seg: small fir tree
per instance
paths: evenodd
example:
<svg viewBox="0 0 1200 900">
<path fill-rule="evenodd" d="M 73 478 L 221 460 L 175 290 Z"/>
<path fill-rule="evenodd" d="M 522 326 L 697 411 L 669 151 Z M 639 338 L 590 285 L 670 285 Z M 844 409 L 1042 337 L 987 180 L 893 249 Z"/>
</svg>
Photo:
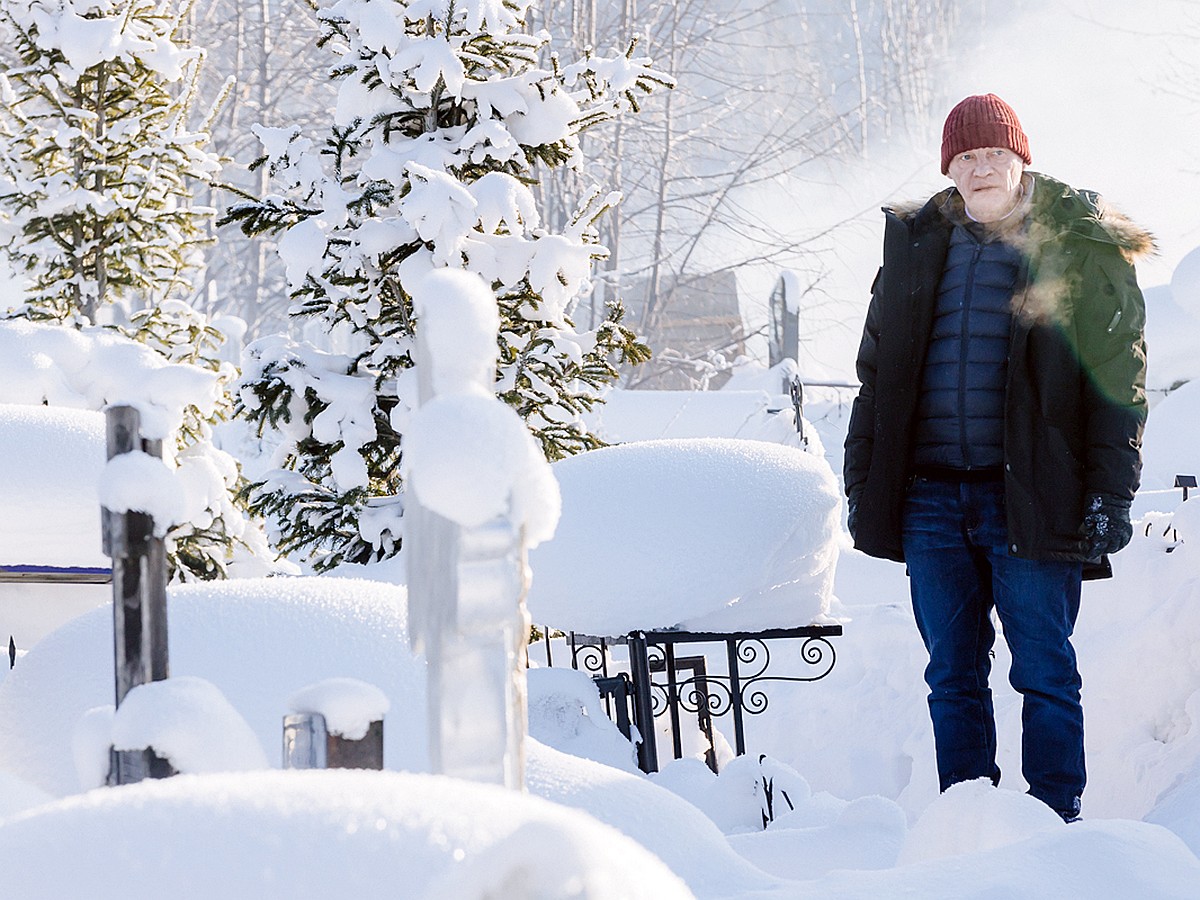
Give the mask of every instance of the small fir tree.
<svg viewBox="0 0 1200 900">
<path fill-rule="evenodd" d="M 578 133 L 638 104 L 637 97 L 671 81 L 630 50 L 611 59 L 590 55 L 566 66 L 548 52 L 548 38 L 522 29 L 529 0 L 339 0 L 323 11 L 321 43 L 337 55 L 331 71 L 341 87 L 333 122 L 325 134 L 309 137 L 292 128 L 257 129 L 277 194 L 236 205 L 227 216 L 249 234 L 278 233 L 296 316 L 348 335 L 353 352 L 337 354 L 275 336 L 252 345 L 239 394 L 239 410 L 257 429 L 278 467 L 250 489 L 251 509 L 272 516 L 280 548 L 306 552 L 318 568 L 383 559 L 398 550 L 403 502 L 399 463 L 405 422 L 418 401 L 411 286 L 432 268 L 459 267 L 476 273 L 492 285 L 502 320 L 496 393 L 520 413 L 550 460 L 600 445 L 580 419 L 616 375 L 615 363 L 643 361 L 649 352 L 621 322 L 622 309 L 614 303 L 597 329 L 580 333 L 568 317 L 572 302 L 587 289 L 593 262 L 607 253 L 596 241 L 594 224 L 619 198 L 596 190 L 560 234 L 543 228 L 532 191 L 540 166 L 581 166 Z"/>
<path fill-rule="evenodd" d="M 217 356 L 224 337 L 184 300 L 203 261 L 201 250 L 216 212 L 191 204 L 192 184 L 213 179 L 221 163 L 207 148 L 206 128 L 191 128 L 202 53 L 181 39 L 180 32 L 189 8 L 168 0 L 0 0 L 0 23 L 17 61 L 0 74 L 0 201 L 10 235 L 5 252 L 27 279 L 26 301 L 7 316 L 79 328 L 112 327 L 160 352 L 171 361 L 202 365 L 232 380 L 237 373 Z M 211 445 L 211 425 L 231 407 L 207 416 L 194 406 L 186 414 L 177 450 L 180 457 L 210 456 L 226 483 L 225 496 L 214 498 L 203 521 L 179 524 L 168 536 L 173 574 L 181 579 L 222 577 L 237 545 L 255 541 L 232 502 L 238 488 L 236 465 Z"/>
<path fill-rule="evenodd" d="M 29 295 L 21 313 L 29 318 L 76 324 L 97 322 L 102 307 L 117 302 L 134 309 L 173 296 L 186 296 L 192 276 L 203 262 L 199 252 L 214 211 L 191 206 L 189 180 L 209 180 L 220 170 L 219 160 L 206 149 L 207 134 L 189 127 L 201 52 L 179 42 L 178 31 L 187 11 L 169 0 L 0 0 L 0 17 L 19 61 L 0 77 L 5 148 L 3 166 L 8 188 L 0 197 L 21 237 L 8 253 L 29 277 Z"/>
</svg>

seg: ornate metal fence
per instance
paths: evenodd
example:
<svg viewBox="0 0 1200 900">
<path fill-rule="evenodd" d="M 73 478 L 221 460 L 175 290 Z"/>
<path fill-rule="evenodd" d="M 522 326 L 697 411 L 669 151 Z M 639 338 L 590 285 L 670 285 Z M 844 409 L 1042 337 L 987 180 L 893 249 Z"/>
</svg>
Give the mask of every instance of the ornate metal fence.
<svg viewBox="0 0 1200 900">
<path fill-rule="evenodd" d="M 769 707 L 768 684 L 814 682 L 827 676 L 836 664 L 836 652 L 830 639 L 842 635 L 841 625 L 815 625 L 796 628 L 727 633 L 671 631 L 635 632 L 615 639 L 571 633 L 568 637 L 572 667 L 593 676 L 612 717 L 626 737 L 633 739 L 632 724 L 638 729 L 638 764 L 644 772 L 658 771 L 655 719 L 667 715 L 674 758 L 683 756 L 683 716 L 694 716 L 699 732 L 707 743 L 706 761 L 715 772 L 717 767 L 713 721 L 728 716 L 731 720 L 736 754 L 745 754 L 745 717 L 762 713 Z M 769 674 L 773 648 L 783 642 L 798 650 L 794 655 L 807 668 L 803 674 Z M 618 664 L 611 651 L 615 645 L 628 648 L 628 673 L 613 671 Z M 679 655 L 681 645 L 709 645 L 708 654 Z M 708 668 L 713 656 L 722 659 L 724 672 Z"/>
</svg>

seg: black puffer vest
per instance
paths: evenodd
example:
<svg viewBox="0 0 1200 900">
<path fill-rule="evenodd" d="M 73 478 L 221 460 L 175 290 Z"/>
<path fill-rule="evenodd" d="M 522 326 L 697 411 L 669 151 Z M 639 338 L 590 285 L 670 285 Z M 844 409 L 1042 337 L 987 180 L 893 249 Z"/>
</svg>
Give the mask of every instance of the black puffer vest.
<svg viewBox="0 0 1200 900">
<path fill-rule="evenodd" d="M 1011 303 L 1021 263 L 1019 251 L 1000 240 L 985 241 L 960 224 L 952 232 L 944 270 L 938 290 L 921 384 L 914 435 L 913 461 L 916 467 L 938 467 L 964 470 L 998 468 L 1003 464 L 1004 409 L 1008 348 L 1011 326 Z"/>
</svg>

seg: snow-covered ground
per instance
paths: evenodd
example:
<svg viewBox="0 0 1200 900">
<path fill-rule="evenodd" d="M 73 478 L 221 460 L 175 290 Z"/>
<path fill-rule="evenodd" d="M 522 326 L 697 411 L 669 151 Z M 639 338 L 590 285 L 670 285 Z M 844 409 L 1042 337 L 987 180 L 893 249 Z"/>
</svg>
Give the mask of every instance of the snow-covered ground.
<svg viewBox="0 0 1200 900">
<path fill-rule="evenodd" d="M 14 668 L 0 667 L 0 898 L 427 898 L 437 900 L 894 898 L 1191 898 L 1200 897 L 1200 495 L 1183 503 L 1174 475 L 1200 473 L 1200 382 L 1200 369 L 1191 343 L 1200 326 L 1200 256 L 1193 252 L 1167 283 L 1147 290 L 1153 400 L 1134 543 L 1116 558 L 1114 579 L 1087 585 L 1076 640 L 1084 682 L 1089 778 L 1082 822 L 1068 825 L 1025 793 L 1020 774 L 1020 700 L 1005 684 L 1006 648 L 997 646 L 994 681 L 1003 784 L 965 783 L 939 795 L 922 676 L 925 655 L 911 617 L 903 568 L 852 551 L 840 526 L 837 482 L 849 395 L 835 387 L 806 391 L 806 441 L 799 439 L 780 396 L 781 374 L 745 367 L 720 395 L 615 397 L 593 420 L 612 440 L 642 441 L 565 460 L 527 493 L 553 514 L 524 518 L 531 536 L 548 539 L 562 486 L 560 531 L 533 554 L 531 609 L 546 625 L 600 631 L 680 625 L 844 624 L 832 673 L 816 684 L 773 684 L 767 708 L 747 721 L 747 755 L 731 756 L 729 727 L 718 719 L 720 775 L 692 756 L 644 776 L 586 676 L 564 667 L 531 670 L 525 793 L 429 774 L 425 659 L 412 651 L 405 559 L 320 577 L 251 578 L 171 588 L 169 607 L 171 679 L 137 689 L 113 710 L 112 615 L 93 589 L 0 587 L 0 639 L 21 634 Z M 181 400 L 216 402 L 212 375 L 166 368 L 104 333 L 51 328 L 49 352 L 37 326 L 8 323 L 0 331 L 0 563 L 99 564 L 96 525 L 103 476 L 97 408 L 139 395 L 153 434 L 168 434 Z M 502 513 L 529 461 L 525 432 L 502 453 L 460 434 L 474 403 L 428 404 L 408 455 L 425 502 L 456 521 Z M 281 771 L 283 716 L 316 706 L 346 734 L 384 714 L 384 771 Z M 103 788 L 109 748 L 147 744 L 163 751 L 182 774 L 160 782 Z M 353 3 L 368 24 L 392 21 L 381 3 Z M 564 304 L 573 295 L 560 271 L 548 266 L 545 280 Z M 293 238 L 291 260 L 302 268 L 322 257 Z M 107 26 L 75 16 L 68 37 Z M 460 350 L 458 328 L 445 341 L 447 359 Z M 1114 116 L 1092 116 L 1109 138 Z M 217 467 L 191 486 L 222 481 Z M 1158 178 L 1160 166 L 1125 167 Z M 351 449 L 336 465 L 361 466 Z"/>
<path fill-rule="evenodd" d="M 780 374 L 745 370 L 729 403 L 658 395 L 623 420 L 632 437 L 667 438 L 596 453 L 555 466 L 563 495 L 562 543 L 547 542 L 534 553 L 533 610 L 606 630 L 657 626 L 729 610 L 772 610 L 769 585 L 789 582 L 774 613 L 809 620 L 831 616 L 845 625 L 833 671 L 820 683 L 773 685 L 767 711 L 747 718 L 748 755 L 732 758 L 730 727 L 718 718 L 720 776 L 693 757 L 670 763 L 652 777 L 637 772 L 633 747 L 610 722 L 587 676 L 567 668 L 534 668 L 529 677 L 528 797 L 428 774 L 424 662 L 410 651 L 403 559 L 335 577 L 280 577 L 171 588 L 171 680 L 112 717 L 111 616 L 106 606 L 78 615 L 21 653 L 0 681 L 0 867 L 7 897 L 291 896 L 804 898 L 809 897 L 1196 897 L 1200 866 L 1200 493 L 1184 503 L 1173 476 L 1196 471 L 1200 385 L 1188 384 L 1155 403 L 1146 437 L 1146 469 L 1133 544 L 1115 558 L 1115 578 L 1087 584 L 1076 639 L 1084 682 L 1089 775 L 1083 822 L 1067 826 L 1024 792 L 1019 760 L 1020 698 L 1005 684 L 1006 649 L 998 645 L 994 679 L 1003 785 L 964 784 L 938 796 L 922 677 L 924 654 L 910 611 L 903 568 L 855 553 L 837 522 L 836 479 L 848 407 L 843 391 L 808 391 L 805 450 L 795 438 L 757 446 L 726 437 L 700 438 L 706 408 L 712 435 L 725 435 L 754 391 L 772 395 Z M 281 772 L 282 717 L 316 690 L 329 705 L 331 685 L 349 683 L 374 712 L 385 709 L 385 772 Z M 53 458 L 99 443 L 91 413 L 10 407 L 4 421 L 5 453 L 43 480 Z M 165 783 L 102 788 L 107 746 L 156 734 L 184 774 Z M 57 516 L 88 518 L 100 466 L 77 460 Z M 37 491 L 17 478 L 3 493 L 7 526 L 44 522 Z M 59 587 L 26 606 L 36 627 L 78 614 L 76 588 Z M 94 560 L 92 522 L 79 533 L 60 531 L 55 561 Z M 608 562 L 570 597 L 570 556 L 602 554 Z M 691 568 L 708 574 L 685 592 L 669 574 Z M 689 408 L 688 436 L 670 433 L 670 416 Z M 766 781 L 771 783 L 774 821 L 762 828 Z M 1151 321 L 1165 298 L 1152 289 Z M 0 584 L 0 609 L 17 595 Z M 790 507 L 808 524 L 786 525 Z"/>
<path fill-rule="evenodd" d="M 1067 826 L 1022 792 L 1015 764 L 1016 698 L 997 693 L 1009 783 L 1000 790 L 972 783 L 937 797 L 920 681 L 920 649 L 903 598 L 903 576 L 843 552 L 839 590 L 872 585 L 881 596 L 841 605 L 847 628 L 834 673 L 824 682 L 777 692 L 765 722 L 751 734 L 753 752 L 714 776 L 697 760 L 682 760 L 651 779 L 633 772 L 632 749 L 604 716 L 585 676 L 568 669 L 536 670 L 530 680 L 532 749 L 527 774 L 531 799 L 419 773 L 424 771 L 424 666 L 407 652 L 403 589 L 352 578 L 271 579 L 172 589 L 171 606 L 172 675 L 204 681 L 225 697 L 271 767 L 279 766 L 280 722 L 297 690 L 324 677 L 353 677 L 379 687 L 388 698 L 384 773 L 204 772 L 205 767 L 239 769 L 247 757 L 245 733 L 199 704 L 191 728 L 206 735 L 192 773 L 163 784 L 83 790 L 96 783 L 100 746 L 90 739 L 87 713 L 111 701 L 111 620 L 103 608 L 70 622 L 32 649 L 0 685 L 0 862 L 16 897 L 62 897 L 86 884 L 88 896 L 256 897 L 352 890 L 363 896 L 464 897 L 733 897 L 999 896 L 1192 897 L 1200 876 L 1198 817 L 1200 735 L 1195 727 L 1200 671 L 1193 649 L 1200 611 L 1191 583 L 1200 561 L 1184 538 L 1172 552 L 1153 530 L 1125 553 L 1109 590 L 1092 589 L 1078 633 L 1086 687 L 1092 779 L 1085 823 Z M 795 809 L 761 830 L 762 767 Z M 1185 536 L 1191 501 L 1173 516 Z M 1127 592 L 1147 587 L 1131 616 Z"/>
<path fill-rule="evenodd" d="M 938 797 L 921 678 L 923 652 L 909 613 L 902 567 L 865 559 L 842 544 L 830 609 L 846 625 L 834 671 L 821 683 L 773 688 L 770 708 L 748 724 L 749 755 L 727 761 L 716 777 L 698 759 L 682 759 L 651 778 L 635 772 L 632 748 L 608 721 L 586 677 L 567 668 L 531 672 L 528 798 L 426 774 L 423 662 L 408 651 L 404 588 L 353 578 L 275 578 L 173 588 L 170 602 L 171 662 L 192 717 L 169 724 L 185 752 L 184 775 L 167 782 L 124 788 L 95 787 L 103 771 L 104 706 L 111 703 L 111 617 L 99 608 L 59 628 L 23 655 L 0 685 L 0 868 L 14 897 L 222 896 L 232 898 L 338 895 L 437 897 L 1060 897 L 1194 897 L 1200 872 L 1200 664 L 1194 636 L 1200 632 L 1200 498 L 1182 504 L 1174 492 L 1150 495 L 1161 512 L 1145 514 L 1133 544 L 1117 558 L 1113 581 L 1088 585 L 1076 639 L 1085 683 L 1090 779 L 1083 823 L 1067 826 L 1024 793 L 1019 773 L 1019 701 L 1002 681 L 1007 659 L 999 646 L 995 681 L 1004 781 L 1000 789 L 972 782 Z M 335 676 L 376 685 L 386 698 L 385 772 L 280 772 L 281 720 L 302 688 Z M 1171 446 L 1186 447 L 1197 418 L 1171 417 L 1177 427 L 1148 435 L 1148 476 Z M 776 792 L 775 822 L 761 828 L 764 773 Z M 1186 410 L 1200 388 L 1184 387 L 1161 405 Z M 685 552 L 677 539 L 664 545 L 676 557 Z M 778 524 L 766 516 L 761 538 Z"/>
</svg>

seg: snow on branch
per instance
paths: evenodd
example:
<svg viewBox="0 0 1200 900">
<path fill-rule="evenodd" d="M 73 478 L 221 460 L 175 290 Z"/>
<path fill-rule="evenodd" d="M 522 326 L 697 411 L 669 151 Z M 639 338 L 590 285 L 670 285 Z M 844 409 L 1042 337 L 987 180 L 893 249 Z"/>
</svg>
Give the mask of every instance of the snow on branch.
<svg viewBox="0 0 1200 900">
<path fill-rule="evenodd" d="M 631 47 L 611 59 L 596 54 L 562 69 L 545 34 L 525 31 L 526 2 L 503 0 L 337 0 L 320 12 L 321 44 L 335 57 L 328 70 L 338 85 L 337 103 L 325 133 L 309 134 L 291 126 L 257 126 L 271 192 L 239 203 L 224 217 L 248 235 L 278 234 L 294 314 L 340 330 L 356 351 L 343 357 L 293 342 L 255 344 L 241 385 L 239 410 L 258 430 L 275 466 L 251 487 L 252 508 L 275 517 L 279 540 L 310 551 L 317 566 L 379 560 L 399 549 L 403 458 L 422 442 L 409 433 L 415 425 L 415 334 L 433 321 L 432 311 L 413 308 L 423 280 L 440 269 L 459 273 L 477 283 L 499 321 L 481 389 L 507 402 L 543 457 L 557 458 L 600 445 L 581 418 L 616 375 L 617 362 L 642 360 L 649 352 L 621 322 L 621 308 L 613 307 L 591 333 L 576 330 L 570 311 L 591 286 L 592 262 L 607 255 L 594 226 L 618 195 L 597 189 L 559 231 L 548 228 L 532 189 L 547 168 L 583 165 L 579 134 L 585 128 L 637 106 L 636 98 L 671 83 Z M 352 394 L 361 406 L 352 414 L 329 412 Z M 316 425 L 333 417 L 339 427 L 318 435 Z"/>
<path fill-rule="evenodd" d="M 0 402 L 60 406 L 98 410 L 107 405 L 124 404 L 136 407 L 141 414 L 144 435 L 157 439 L 170 439 L 182 426 L 187 408 L 195 406 L 203 416 L 213 413 L 221 402 L 221 374 L 195 365 L 169 362 L 164 356 L 110 328 L 97 327 L 74 329 L 14 319 L 0 322 Z"/>
</svg>

